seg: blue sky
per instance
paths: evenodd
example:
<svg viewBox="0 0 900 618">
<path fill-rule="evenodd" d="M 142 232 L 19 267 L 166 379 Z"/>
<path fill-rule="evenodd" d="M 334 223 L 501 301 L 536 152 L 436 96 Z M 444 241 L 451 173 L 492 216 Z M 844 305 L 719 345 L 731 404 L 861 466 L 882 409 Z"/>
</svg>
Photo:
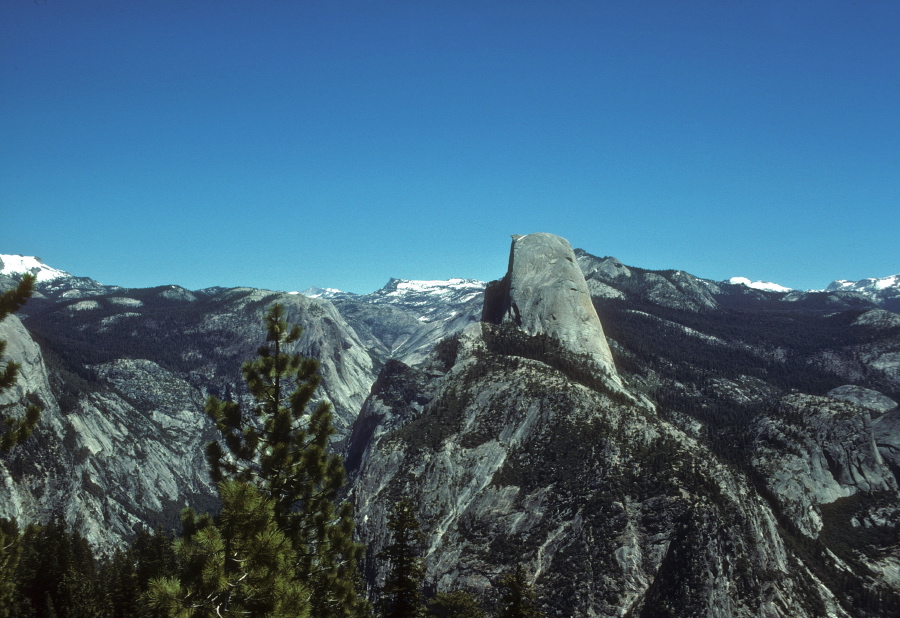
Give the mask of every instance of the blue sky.
<svg viewBox="0 0 900 618">
<path fill-rule="evenodd" d="M 505 272 L 510 234 L 550 231 L 597 255 L 613 255 L 627 264 L 653 269 L 676 268 L 716 280 L 738 275 L 800 288 L 822 288 L 835 278 L 856 279 L 900 273 L 900 3 L 893 1 L 708 1 L 554 2 L 193 0 L 117 1 L 2 0 L 0 9 L 0 252 L 37 255 L 54 267 L 112 284 L 141 287 L 174 283 L 190 288 L 242 285 L 293 291 L 315 284 L 363 293 L 379 288 L 389 279 L 497 278 Z"/>
</svg>

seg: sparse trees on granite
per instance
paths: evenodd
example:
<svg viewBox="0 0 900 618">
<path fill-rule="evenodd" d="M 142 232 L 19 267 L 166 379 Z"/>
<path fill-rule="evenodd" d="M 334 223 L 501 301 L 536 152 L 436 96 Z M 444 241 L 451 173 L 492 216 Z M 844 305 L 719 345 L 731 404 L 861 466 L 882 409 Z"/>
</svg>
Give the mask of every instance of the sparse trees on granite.
<svg viewBox="0 0 900 618">
<path fill-rule="evenodd" d="M 488 615 L 472 594 L 461 590 L 457 590 L 450 592 L 439 592 L 427 602 L 427 618 L 487 618 Z"/>
<path fill-rule="evenodd" d="M 17 589 L 16 584 L 16 579 L 18 563 L 21 552 L 21 544 L 19 531 L 15 521 L 0 519 L 0 618 L 13 618 L 14 614 L 13 605 Z"/>
<path fill-rule="evenodd" d="M 40 407 L 33 403 L 26 405 L 25 414 L 17 418 L 0 416 L 0 453 L 7 452 L 30 436 L 40 416 Z M 33 293 L 35 281 L 34 275 L 26 274 L 16 288 L 5 292 L 0 297 L 0 322 L 23 306 Z M 12 361 L 7 361 L 0 371 L 0 394 L 9 389 L 15 384 L 18 378 L 19 364 Z M 6 341 L 0 340 L 0 359 L 2 359 L 6 346 Z"/>
</svg>

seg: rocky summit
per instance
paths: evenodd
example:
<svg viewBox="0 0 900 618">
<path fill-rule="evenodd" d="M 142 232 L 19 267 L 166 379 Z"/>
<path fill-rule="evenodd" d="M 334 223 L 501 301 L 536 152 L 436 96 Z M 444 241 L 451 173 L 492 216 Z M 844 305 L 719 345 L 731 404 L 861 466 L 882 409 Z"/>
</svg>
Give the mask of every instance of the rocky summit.
<svg viewBox="0 0 900 618">
<path fill-rule="evenodd" d="M 534 233 L 524 236 L 513 236 L 508 271 L 504 278 L 487 289 L 483 312 L 484 320 L 501 324 L 512 323 L 524 333 L 530 336 L 542 335 L 557 341 L 570 353 L 587 357 L 598 369 L 618 381 L 612 355 L 605 337 L 584 276 L 568 241 L 558 236 L 546 233 Z"/>
<path fill-rule="evenodd" d="M 207 394 L 239 401 L 247 397 L 238 369 L 262 341 L 261 316 L 277 300 L 305 331 L 294 350 L 321 360 L 321 396 L 334 403 L 337 414 L 333 449 L 343 454 L 348 473 L 347 497 L 355 506 L 358 538 L 367 548 L 363 572 L 370 591 L 383 584 L 386 565 L 377 557 L 388 541 L 387 518 L 397 500 L 411 498 L 425 539 L 422 548 L 428 592 L 465 590 L 485 600 L 496 598 L 500 576 L 521 565 L 547 616 L 871 617 L 900 615 L 900 318 L 884 298 L 841 289 L 814 292 L 782 291 L 703 279 L 680 270 L 651 271 L 573 248 L 557 235 L 537 233 L 513 237 L 507 273 L 487 286 L 476 281 L 419 282 L 395 279 L 374 294 L 292 294 L 248 288 L 187 290 L 174 286 L 132 290 L 67 276 L 39 281 L 34 299 L 0 325 L 7 357 L 22 364 L 22 378 L 0 403 L 8 414 L 30 401 L 43 405 L 43 417 L 32 439 L 0 459 L 0 516 L 30 523 L 60 513 L 106 556 L 145 527 L 177 528 L 180 508 L 218 509 L 203 457 L 203 445 L 216 435 L 202 408 Z M 19 275 L 11 271 L 0 278 L 7 288 Z"/>
</svg>

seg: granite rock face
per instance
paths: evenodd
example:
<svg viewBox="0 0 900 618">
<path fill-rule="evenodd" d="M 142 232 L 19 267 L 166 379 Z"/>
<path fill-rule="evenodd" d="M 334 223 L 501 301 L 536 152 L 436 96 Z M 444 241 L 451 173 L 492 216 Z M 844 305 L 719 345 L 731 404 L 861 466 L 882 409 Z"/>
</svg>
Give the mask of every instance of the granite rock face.
<svg viewBox="0 0 900 618">
<path fill-rule="evenodd" d="M 874 436 L 876 444 L 883 458 L 891 467 L 900 482 L 900 408 L 895 408 L 894 410 L 885 414 L 872 422 Z"/>
<path fill-rule="evenodd" d="M 872 412 L 873 418 L 882 415 L 897 407 L 897 402 L 882 394 L 875 390 L 855 385 L 843 385 L 828 392 L 828 396 L 838 399 L 851 402 L 868 409 Z"/>
<path fill-rule="evenodd" d="M 776 410 L 757 419 L 755 425 L 756 434 L 752 464 L 796 526 L 806 535 L 816 538 L 822 527 L 821 506 L 858 493 L 897 492 L 897 481 L 884 461 L 876 445 L 868 409 L 833 399 L 797 394 L 784 397 Z"/>
<path fill-rule="evenodd" d="M 27 395 L 38 398 L 44 410 L 33 437 L 0 460 L 0 517 L 15 518 L 21 522 L 42 522 L 59 512 L 101 552 L 110 552 L 142 526 L 176 528 L 181 509 L 189 505 L 205 508 L 215 506 L 214 489 L 208 479 L 202 448 L 213 435 L 212 423 L 205 418 L 202 395 L 185 381 L 148 360 L 120 360 L 95 367 L 97 381 L 89 389 L 64 391 L 62 405 L 50 387 L 51 380 L 37 346 L 11 315 L 2 326 L 0 336 L 11 342 L 7 357 L 23 364 L 18 384 L 6 397 L 18 402 Z"/>
<path fill-rule="evenodd" d="M 388 540 L 385 524 L 391 505 L 405 495 L 414 501 L 426 538 L 426 576 L 439 590 L 466 589 L 492 596 L 498 577 L 515 563 L 523 564 L 540 592 L 548 616 L 696 615 L 719 616 L 846 616 L 829 590 L 820 590 L 813 575 L 791 555 L 777 531 L 777 518 L 742 475 L 720 463 L 708 448 L 656 414 L 652 407 L 623 400 L 617 392 L 583 386 L 541 360 L 521 358 L 507 341 L 508 354 L 492 351 L 488 339 L 497 325 L 481 323 L 464 331 L 454 364 L 443 376 L 432 376 L 408 367 L 386 367 L 360 418 L 350 480 L 360 536 L 368 544 L 367 578 L 377 586 L 384 578 L 384 565 L 374 558 Z M 808 594 L 815 599 L 814 609 L 805 608 Z"/>
<path fill-rule="evenodd" d="M 203 409 L 207 395 L 247 397 L 239 374 L 242 361 L 253 357 L 264 336 L 261 316 L 275 300 L 284 304 L 289 321 L 304 326 L 303 337 L 289 350 L 318 358 L 323 379 L 318 395 L 334 403 L 337 440 L 345 440 L 374 379 L 371 357 L 330 302 L 255 289 L 235 289 L 188 293 L 175 285 L 151 290 L 112 290 L 110 294 L 70 297 L 61 292 L 56 302 L 25 306 L 33 313 L 28 321 L 40 330 L 50 363 L 15 315 L 0 323 L 0 337 L 8 341 L 7 357 L 22 364 L 21 378 L 0 405 L 23 401 L 26 396 L 39 399 L 45 409 L 33 437 L 0 459 L 0 517 L 14 517 L 21 522 L 44 522 L 58 511 L 103 553 L 110 552 L 142 526 L 178 530 L 180 510 L 189 505 L 201 511 L 216 511 L 217 495 L 209 479 L 204 454 L 205 444 L 219 436 Z"/>
<path fill-rule="evenodd" d="M 536 233 L 523 236 L 513 236 L 508 272 L 500 282 L 495 282 L 486 296 L 484 315 L 487 320 L 514 324 L 528 335 L 545 335 L 560 342 L 562 346 L 573 353 L 586 356 L 599 368 L 618 382 L 613 358 L 584 276 L 568 241 L 561 237 L 546 233 Z"/>
<path fill-rule="evenodd" d="M 404 496 L 413 499 L 426 537 L 426 576 L 439 590 L 466 589 L 491 595 L 499 575 L 513 564 L 523 564 L 541 593 L 544 612 L 552 616 L 846 616 L 850 606 L 820 581 L 848 568 L 840 557 L 824 567 L 786 544 L 782 520 L 814 539 L 823 526 L 822 506 L 853 496 L 896 495 L 897 484 L 874 443 L 871 420 L 865 409 L 829 398 L 794 395 L 751 423 L 753 466 L 775 502 L 763 497 L 748 475 L 726 462 L 703 433 L 703 423 L 657 407 L 632 389 L 632 384 L 660 384 L 659 375 L 647 367 L 614 385 L 590 379 L 567 360 L 573 358 L 605 359 L 607 352 L 583 346 L 600 321 L 578 299 L 586 293 L 568 267 L 569 244 L 549 234 L 514 237 L 509 272 L 486 289 L 483 321 L 459 333 L 453 353 L 414 368 L 397 363 L 385 366 L 353 430 L 349 452 L 351 496 L 358 512 L 358 533 L 367 544 L 366 579 L 378 587 L 386 569 L 375 557 L 388 539 L 385 523 L 392 504 Z M 725 378 L 706 372 L 704 385 L 732 407 L 752 409 L 780 392 L 777 386 L 744 374 Z M 755 349 L 642 313 L 640 317 L 666 323 L 698 347 L 755 353 Z M 857 520 L 888 530 L 896 504 L 859 508 Z M 893 555 L 867 564 L 886 573 L 874 585 L 892 585 Z M 606 262 L 604 277 L 630 279 L 629 269 Z M 627 295 L 604 294 L 599 296 L 618 303 Z M 683 299 L 696 283 L 688 281 L 680 293 Z"/>
<path fill-rule="evenodd" d="M 644 300 L 667 307 L 694 311 L 717 308 L 719 304 L 716 297 L 724 293 L 723 287 L 711 281 L 698 278 L 683 271 L 651 271 L 624 265 L 614 257 L 599 258 L 588 253 L 581 249 L 575 249 L 575 255 L 580 268 L 583 272 L 592 296 L 602 298 Z M 735 286 L 723 286 L 729 289 Z"/>
<path fill-rule="evenodd" d="M 34 341 L 30 334 L 16 315 L 11 315 L 0 322 L 0 340 L 5 341 L 7 345 L 4 360 L 9 359 L 19 363 L 21 367 L 18 380 L 10 389 L 0 394 L 0 405 L 13 404 L 20 401 L 29 393 L 35 393 L 49 401 L 53 400 L 43 356 L 39 347 Z"/>
<path fill-rule="evenodd" d="M 343 318 L 354 330 L 369 352 L 376 361 L 398 360 L 408 365 L 419 365 L 427 359 L 435 345 L 459 332 L 480 317 L 485 283 L 476 280 L 452 279 L 445 281 L 418 281 L 392 279 L 381 289 L 366 295 L 341 294 L 333 296 L 332 301 Z"/>
<path fill-rule="evenodd" d="M 41 522 L 58 510 L 104 553 L 122 545 L 138 526 L 173 528 L 182 506 L 216 510 L 201 452 L 214 433 L 202 409 L 206 395 L 245 397 L 238 369 L 261 342 L 264 309 L 277 299 L 306 331 L 295 350 L 322 361 L 322 394 L 334 403 L 345 461 L 361 539 L 367 543 L 366 579 L 377 586 L 385 567 L 375 556 L 387 540 L 386 517 L 394 501 L 411 496 L 427 539 L 424 555 L 429 584 L 443 590 L 462 588 L 496 598 L 498 577 L 516 563 L 525 566 L 548 616 L 900 616 L 900 438 L 898 409 L 881 414 L 889 400 L 900 401 L 898 317 L 851 292 L 808 293 L 783 303 L 789 295 L 697 278 L 680 270 L 651 271 L 574 251 L 587 291 L 571 268 L 569 243 L 549 234 L 534 234 L 514 240 L 508 275 L 484 291 L 478 281 L 392 281 L 380 291 L 364 296 L 329 292 L 329 300 L 249 288 L 186 291 L 174 285 L 135 291 L 72 278 L 40 283 L 38 293 L 19 315 L 41 349 L 14 319 L 0 327 L 23 371 L 21 383 L 0 404 L 13 412 L 24 398 L 39 398 L 46 411 L 33 439 L 0 461 L 0 515 Z M 617 366 L 613 379 L 596 367 L 610 350 Z M 585 296 L 596 309 L 602 328 L 585 305 Z"/>
</svg>

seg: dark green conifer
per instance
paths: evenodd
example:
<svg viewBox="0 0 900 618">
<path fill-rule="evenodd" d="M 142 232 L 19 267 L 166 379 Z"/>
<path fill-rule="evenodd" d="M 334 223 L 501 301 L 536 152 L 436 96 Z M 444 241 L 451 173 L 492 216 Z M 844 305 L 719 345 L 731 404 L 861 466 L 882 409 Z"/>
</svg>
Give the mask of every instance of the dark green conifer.
<svg viewBox="0 0 900 618">
<path fill-rule="evenodd" d="M 92 549 L 86 540 L 76 531 L 70 531 L 61 515 L 57 514 L 45 525 L 32 524 L 25 528 L 21 538 L 22 552 L 18 568 L 17 596 L 14 615 L 41 618 L 52 615 L 61 618 L 107 615 L 108 607 L 105 592 L 100 582 Z"/>
<path fill-rule="evenodd" d="M 427 618 L 487 618 L 487 613 L 480 605 L 475 597 L 466 591 L 457 590 L 450 592 L 439 592 L 427 603 Z"/>
<path fill-rule="evenodd" d="M 142 593 L 146 591 L 150 581 L 155 578 L 170 577 L 176 574 L 178 566 L 177 558 L 172 546 L 172 538 L 159 528 L 151 534 L 148 530 L 142 529 L 132 543 L 130 551 L 133 557 L 137 577 Z"/>
<path fill-rule="evenodd" d="M 100 567 L 100 581 L 104 589 L 109 608 L 107 614 L 108 618 L 136 618 L 146 615 L 143 611 L 144 606 L 140 599 L 141 591 L 133 554 L 130 550 L 117 549 L 111 558 Z"/>
<path fill-rule="evenodd" d="M 17 569 L 21 552 L 21 544 L 19 531 L 15 520 L 0 519 L 0 618 L 14 618 L 15 610 L 13 606 L 17 590 Z"/>
<path fill-rule="evenodd" d="M 378 554 L 378 558 L 387 562 L 388 569 L 379 604 L 380 614 L 383 618 L 417 618 L 425 615 L 422 591 L 424 576 L 424 565 L 420 555 L 420 549 L 423 537 L 413 504 L 407 497 L 395 504 L 388 518 L 387 527 L 391 535 L 391 542 Z"/>
<path fill-rule="evenodd" d="M 258 349 L 258 357 L 242 365 L 242 372 L 254 404 L 248 412 L 237 402 L 208 398 L 206 410 L 223 435 L 225 450 L 219 442 L 210 443 L 206 451 L 213 481 L 233 480 L 254 485 L 272 504 L 274 521 L 293 546 L 295 577 L 309 585 L 312 614 L 321 618 L 367 615 L 370 606 L 358 590 L 358 564 L 364 548 L 353 540 L 352 508 L 348 502 L 336 504 L 346 476 L 341 458 L 329 452 L 329 438 L 334 434 L 331 406 L 325 401 L 309 409 L 320 380 L 317 361 L 288 353 L 287 348 L 300 340 L 301 328 L 288 326 L 283 305 L 276 303 L 265 314 L 266 343 Z"/>
<path fill-rule="evenodd" d="M 536 595 L 521 564 L 518 564 L 512 572 L 506 574 L 500 579 L 499 584 L 504 590 L 500 603 L 498 618 L 543 618 L 545 614 L 538 609 Z"/>
<path fill-rule="evenodd" d="M 5 417 L 0 414 L 0 453 L 7 452 L 30 436 L 40 416 L 40 407 L 33 403 L 26 406 L 25 414 L 18 417 Z M 16 288 L 8 291 L 0 295 L 0 322 L 16 311 L 31 297 L 34 289 L 35 279 L 34 275 L 26 274 Z M 17 382 L 20 365 L 12 361 L 7 361 L 0 371 L 0 394 L 12 387 Z M 0 340 L 0 360 L 5 353 L 6 341 Z M 0 560 L 3 560 L 3 549 L 0 545 Z"/>
<path fill-rule="evenodd" d="M 276 523 L 274 512 L 274 501 L 264 495 L 252 484 L 234 480 L 225 480 L 218 484 L 224 507 L 216 518 L 206 515 L 197 517 L 188 509 L 183 519 L 184 536 L 176 542 L 176 551 L 183 568 L 177 577 L 163 577 L 152 581 L 147 597 L 150 607 L 168 616 L 198 618 L 230 616 L 247 616 L 253 618 L 303 618 L 310 615 L 309 606 L 310 591 L 296 575 L 295 555 L 290 541 Z"/>
</svg>

